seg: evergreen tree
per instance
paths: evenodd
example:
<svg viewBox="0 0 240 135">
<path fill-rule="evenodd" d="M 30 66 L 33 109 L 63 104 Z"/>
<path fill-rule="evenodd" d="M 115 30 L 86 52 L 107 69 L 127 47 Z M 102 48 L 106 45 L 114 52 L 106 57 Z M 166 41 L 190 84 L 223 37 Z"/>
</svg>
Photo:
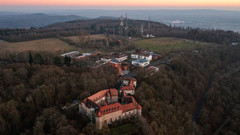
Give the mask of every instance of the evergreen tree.
<svg viewBox="0 0 240 135">
<path fill-rule="evenodd" d="M 29 64 L 32 64 L 33 62 L 33 58 L 31 52 L 29 52 Z"/>
<path fill-rule="evenodd" d="M 64 59 L 64 64 L 70 66 L 71 60 L 72 59 L 68 56 L 65 56 Z"/>
<path fill-rule="evenodd" d="M 57 57 L 54 57 L 54 64 L 57 66 L 62 66 L 62 63 L 61 58 Z"/>
<path fill-rule="evenodd" d="M 34 60 L 36 64 L 44 64 L 44 61 L 42 57 L 38 52 L 35 56 L 34 54 Z"/>
</svg>

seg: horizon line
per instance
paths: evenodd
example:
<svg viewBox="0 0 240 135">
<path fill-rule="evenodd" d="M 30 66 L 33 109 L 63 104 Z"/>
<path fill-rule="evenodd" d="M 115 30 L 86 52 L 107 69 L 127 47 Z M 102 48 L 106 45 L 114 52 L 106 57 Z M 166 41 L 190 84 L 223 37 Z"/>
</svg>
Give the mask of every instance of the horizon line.
<svg viewBox="0 0 240 135">
<path fill-rule="evenodd" d="M 29 10 L 24 8 L 27 8 L 25 7 L 32 8 L 36 8 L 36 10 L 227 10 L 238 11 L 240 10 L 240 6 L 233 6 L 235 7 L 229 6 L 76 6 L 78 5 L 72 6 L 56 6 L 48 5 L 50 6 L 35 5 L 29 6 L 31 5 L 14 5 L 6 6 L 0 5 L 1 8 L 0 11 L 9 10 L 13 9 L 14 10 Z M 77 9 L 80 8 L 82 9 Z M 25 9 L 22 9 L 23 8 Z"/>
</svg>

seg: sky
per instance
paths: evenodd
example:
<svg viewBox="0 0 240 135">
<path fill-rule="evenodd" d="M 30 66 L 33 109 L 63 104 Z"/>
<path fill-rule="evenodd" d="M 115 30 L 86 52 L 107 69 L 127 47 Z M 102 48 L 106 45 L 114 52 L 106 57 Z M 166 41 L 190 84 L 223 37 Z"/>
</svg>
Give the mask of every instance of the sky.
<svg viewBox="0 0 240 135">
<path fill-rule="evenodd" d="M 193 8 L 214 9 L 225 9 L 240 10 L 240 0 L 0 0 L 0 7 L 3 9 L 20 8 L 29 7 L 44 8 L 42 7 L 49 8 L 72 8 L 81 7 L 91 9 L 89 8 L 98 9 L 115 8 L 130 9 L 135 8 L 148 9 L 155 8 L 153 9 L 162 8 Z"/>
</svg>

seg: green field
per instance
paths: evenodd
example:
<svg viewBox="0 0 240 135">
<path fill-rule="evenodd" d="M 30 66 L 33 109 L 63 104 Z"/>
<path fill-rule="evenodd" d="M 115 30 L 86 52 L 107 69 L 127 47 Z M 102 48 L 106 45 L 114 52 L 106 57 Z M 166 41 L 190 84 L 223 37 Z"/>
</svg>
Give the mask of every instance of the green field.
<svg viewBox="0 0 240 135">
<path fill-rule="evenodd" d="M 83 41 L 92 40 L 96 40 L 105 39 L 106 38 L 105 35 L 101 34 L 97 34 L 95 35 L 80 36 L 74 36 L 66 37 L 64 38 L 69 39 L 76 43 L 79 43 L 80 40 L 85 40 Z"/>
<path fill-rule="evenodd" d="M 197 48 L 209 47 L 215 45 L 217 45 L 216 44 L 201 42 L 194 41 L 183 39 L 175 38 L 166 37 L 162 38 L 156 38 L 140 40 L 136 41 L 136 43 L 137 47 L 160 53 L 167 53 L 177 51 L 186 50 L 199 49 Z"/>
<path fill-rule="evenodd" d="M 76 50 L 80 51 L 82 50 L 74 46 L 68 45 L 67 43 L 60 40 L 56 38 L 48 38 L 46 39 L 34 40 L 32 41 L 16 42 L 13 43 L 7 42 L 1 40 L 0 43 L 0 53 L 10 52 L 15 53 L 17 53 L 27 51 L 42 51 L 54 53 L 59 53 L 71 51 Z"/>
</svg>

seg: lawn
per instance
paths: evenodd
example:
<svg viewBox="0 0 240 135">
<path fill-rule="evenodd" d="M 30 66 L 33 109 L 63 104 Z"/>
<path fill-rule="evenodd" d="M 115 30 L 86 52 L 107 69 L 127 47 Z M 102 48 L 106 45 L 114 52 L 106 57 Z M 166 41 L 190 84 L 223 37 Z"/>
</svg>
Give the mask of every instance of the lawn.
<svg viewBox="0 0 240 135">
<path fill-rule="evenodd" d="M 60 40 L 56 38 L 46 38 L 48 39 L 43 39 L 30 41 L 18 42 L 11 43 L 3 41 L 0 41 L 0 53 L 9 52 L 13 52 L 15 53 L 27 51 L 44 51 L 54 53 L 59 53 L 66 52 L 74 50 L 82 51 L 80 49 L 74 46 L 68 45 L 67 43 Z"/>
<path fill-rule="evenodd" d="M 81 36 L 76 36 L 66 37 L 64 38 L 71 39 L 73 42 L 78 43 L 81 39 L 88 40 L 94 40 L 105 39 L 106 38 L 105 35 L 101 34 L 97 34 L 95 35 Z"/>
<path fill-rule="evenodd" d="M 158 38 L 148 39 L 140 40 L 136 41 L 136 43 L 137 47 L 160 53 L 167 53 L 176 51 L 187 50 L 196 49 L 205 47 L 209 47 L 216 44 L 201 42 L 193 41 L 185 39 L 173 38 L 167 37 L 163 37 L 165 38 Z"/>
</svg>

